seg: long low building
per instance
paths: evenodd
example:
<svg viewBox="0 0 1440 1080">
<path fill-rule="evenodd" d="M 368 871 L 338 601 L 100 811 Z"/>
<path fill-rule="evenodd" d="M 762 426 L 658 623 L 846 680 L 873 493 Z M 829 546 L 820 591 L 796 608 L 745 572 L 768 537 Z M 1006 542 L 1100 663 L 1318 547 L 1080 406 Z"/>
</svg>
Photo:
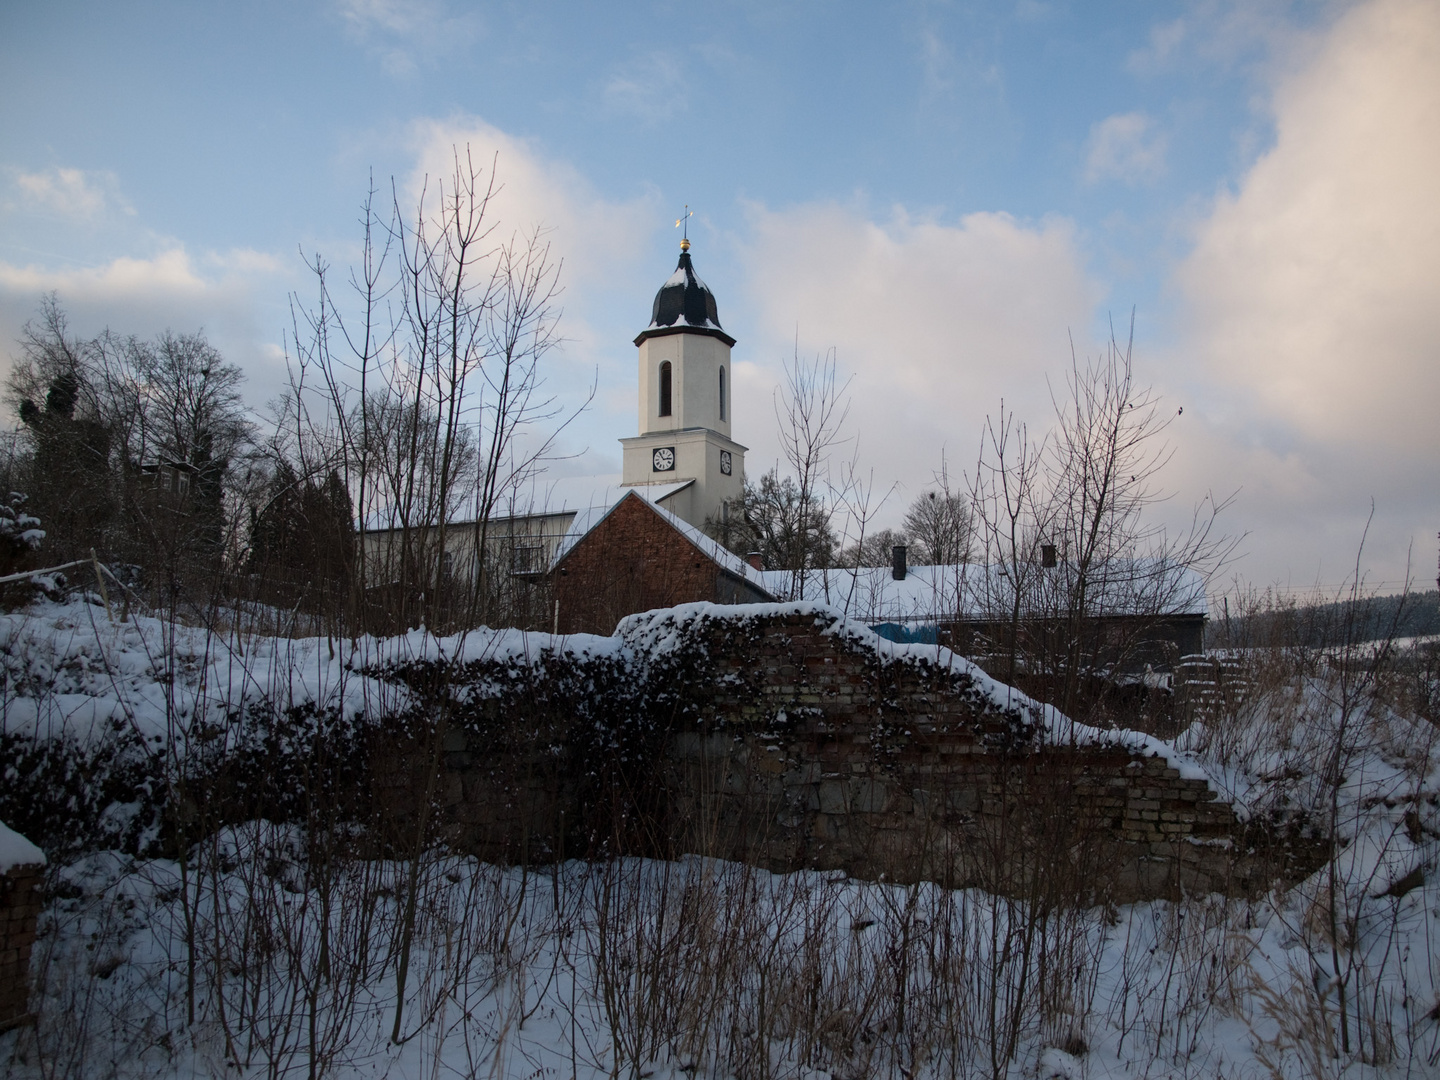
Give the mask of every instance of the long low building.
<svg viewBox="0 0 1440 1080">
<path fill-rule="evenodd" d="M 801 575 L 786 571 L 766 571 L 760 576 L 768 590 L 784 596 L 824 601 L 895 641 L 942 643 L 970 656 L 1005 647 L 1018 636 L 1025 652 L 1059 649 L 1067 627 L 1084 626 L 1092 661 L 1132 671 L 1168 671 L 1181 656 L 1201 652 L 1209 605 L 1205 578 L 1193 569 L 1150 559 L 1112 559 L 1089 567 L 1083 574 L 1077 567 L 1062 560 L 1007 566 L 972 564 L 906 566 L 903 547 L 890 567 L 816 569 Z"/>
</svg>

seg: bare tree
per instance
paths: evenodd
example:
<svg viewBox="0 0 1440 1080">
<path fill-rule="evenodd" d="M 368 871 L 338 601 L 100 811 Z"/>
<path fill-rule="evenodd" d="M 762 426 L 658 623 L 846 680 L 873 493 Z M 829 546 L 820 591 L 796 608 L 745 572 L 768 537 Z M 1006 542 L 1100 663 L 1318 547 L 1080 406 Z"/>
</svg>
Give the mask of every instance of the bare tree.
<svg viewBox="0 0 1440 1080">
<path fill-rule="evenodd" d="M 214 573 L 230 556 L 238 519 L 234 499 L 234 466 L 247 456 L 253 430 L 239 391 L 244 376 L 199 333 L 165 333 L 150 342 L 106 331 L 91 340 L 73 336 L 55 295 L 43 299 L 39 323 L 28 323 L 8 383 L 8 398 L 23 422 L 27 454 L 25 484 L 36 492 L 36 508 L 46 515 L 49 549 L 60 558 L 85 557 L 92 549 L 123 562 L 161 570 L 173 587 L 184 578 L 211 588 L 219 580 Z M 183 490 L 159 482 L 181 477 Z"/>
<path fill-rule="evenodd" d="M 1041 444 L 1033 443 L 1025 425 L 1017 420 L 1001 400 L 998 419 L 987 418 L 969 494 L 978 532 L 978 543 L 985 556 L 987 571 L 975 584 L 972 594 L 957 597 L 962 617 L 973 604 L 993 639 L 989 647 L 995 649 L 1003 678 L 1013 685 L 1020 665 L 1021 628 L 1031 613 L 1033 585 L 1041 566 L 1035 556 L 1039 534 L 1048 524 L 1049 510 L 1039 492 Z"/>
<path fill-rule="evenodd" d="M 923 493 L 912 502 L 904 518 L 902 532 L 915 549 L 916 561 L 934 565 L 953 565 L 970 561 L 974 525 L 968 502 L 961 492 L 950 490 L 947 476 L 938 489 Z"/>
<path fill-rule="evenodd" d="M 350 274 L 350 306 L 337 302 L 323 258 L 312 261 L 319 298 L 310 310 L 296 302 L 292 387 L 278 419 L 274 450 L 294 462 L 299 485 L 334 471 L 356 497 L 361 555 L 351 579 L 350 609 L 337 617 L 345 634 L 420 626 L 467 628 L 510 615 L 492 605 L 507 594 L 489 579 L 511 570 L 490 553 L 491 518 L 541 465 L 566 420 L 542 393 L 543 362 L 558 342 L 559 269 L 540 230 L 504 237 L 491 209 L 498 187 L 495 170 L 477 167 L 468 149 L 456 149 L 450 175 L 424 184 L 413 209 L 403 209 L 393 186 L 388 221 L 377 216 L 373 184 L 364 206 L 362 261 Z M 425 794 L 412 821 L 399 827 L 394 842 L 403 880 L 392 946 L 396 958 L 393 1042 L 404 1042 L 411 957 L 422 915 L 422 883 L 438 833 L 431 810 L 450 722 L 448 706 L 429 715 L 415 753 Z"/>
<path fill-rule="evenodd" d="M 726 547 L 739 554 L 758 552 L 767 568 L 797 571 L 802 565 L 810 568 L 830 566 L 838 544 L 831 528 L 831 516 L 822 500 L 813 494 L 806 500 L 794 478 L 780 476 L 777 468 L 772 468 L 755 482 L 746 481 L 740 514 L 731 514 L 725 521 L 707 521 L 707 530 Z"/>
<path fill-rule="evenodd" d="M 807 571 L 816 565 L 816 552 L 804 541 L 821 531 L 828 531 L 829 513 L 820 497 L 829 480 L 829 458 L 835 446 L 844 441 L 841 432 L 849 411 L 847 392 L 850 381 L 838 382 L 835 350 L 802 362 L 797 349 L 791 361 L 784 364 L 785 380 L 774 401 L 783 453 L 794 475 L 799 519 L 793 534 L 795 542 L 784 565 L 792 571 L 791 599 L 804 599 Z"/>
<path fill-rule="evenodd" d="M 1065 397 L 1056 401 L 1056 417 L 1045 470 L 1050 506 L 1047 541 L 1055 548 L 1055 588 L 1047 604 L 1062 621 L 1051 666 L 1059 705 L 1071 713 L 1081 705 L 1081 680 L 1103 663 L 1120 663 L 1133 644 L 1113 630 L 1101 635 L 1101 617 L 1124 613 L 1133 632 L 1195 598 L 1185 595 L 1194 579 L 1183 571 L 1196 569 L 1208 577 L 1234 545 L 1213 531 L 1222 506 L 1208 496 L 1197 509 L 1189 532 L 1174 537 L 1145 514 L 1163 499 L 1157 477 L 1173 454 L 1162 435 L 1174 417 L 1148 387 L 1137 386 L 1133 374 L 1133 318 L 1130 336 L 1122 349 L 1113 335 L 1103 356 L 1084 366 L 1073 359 Z"/>
<path fill-rule="evenodd" d="M 840 607 L 848 615 L 854 613 L 857 602 L 865 609 L 873 609 L 876 596 L 875 583 L 859 572 L 862 567 L 888 564 L 893 557 L 893 547 L 907 542 L 905 536 L 888 529 L 876 533 L 872 528 L 873 521 L 899 487 L 893 482 L 883 493 L 877 492 L 873 471 L 863 472 L 859 465 L 859 441 L 857 436 L 851 458 L 841 466 L 839 483 L 832 488 L 833 502 L 842 516 L 842 537 L 852 541 L 842 551 L 837 565 L 852 570 L 848 575 L 819 575 L 823 601 Z"/>
<path fill-rule="evenodd" d="M 238 366 L 226 362 L 201 333 L 177 335 L 167 331 L 151 346 L 132 350 L 134 373 L 145 384 L 149 432 L 155 451 L 172 459 L 201 468 L 228 462 L 235 457 L 250 437 L 250 424 L 244 414 L 240 391 L 244 376 Z"/>
<path fill-rule="evenodd" d="M 1160 622 L 1204 598 L 1189 594 L 1224 561 L 1235 542 L 1216 533 L 1216 518 L 1227 504 L 1208 495 L 1196 509 L 1190 528 L 1180 536 L 1170 534 L 1146 515 L 1164 498 L 1157 477 L 1172 455 L 1162 436 L 1173 417 L 1150 390 L 1135 384 L 1131 341 L 1122 346 L 1113 336 L 1103 356 L 1085 365 L 1073 358 L 1064 396 L 1053 396 L 1056 423 L 1042 444 L 1031 444 L 1023 426 L 1001 407 L 1000 422 L 989 421 L 970 492 L 981 548 L 993 570 L 977 576 L 988 626 L 999 631 L 1001 664 L 1007 679 L 1023 674 L 1026 687 L 1072 715 L 1092 711 L 1113 685 L 1113 674 L 1130 664 Z"/>
<path fill-rule="evenodd" d="M 282 425 L 296 434 L 280 441 L 302 478 L 337 471 L 355 498 L 364 556 L 353 579 L 352 608 L 363 624 L 379 629 L 421 623 L 470 625 L 493 616 L 495 559 L 487 555 L 493 514 L 539 469 L 566 420 L 542 390 L 543 361 L 558 342 L 559 267 L 541 230 L 504 237 L 490 207 L 499 189 L 494 168 L 480 169 L 467 149 L 455 151 L 453 171 L 439 183 L 425 183 L 413 211 L 403 210 L 395 192 L 388 221 L 378 217 L 373 185 L 364 206 L 362 259 L 348 279 L 354 304 L 346 311 L 331 291 L 329 266 L 317 257 L 312 266 L 320 293 L 314 309 L 297 309 L 292 384 Z"/>
<path fill-rule="evenodd" d="M 889 565 L 893 558 L 894 547 L 903 545 L 908 547 L 910 540 L 906 533 L 887 528 L 883 528 L 865 535 L 843 551 L 839 558 L 840 565 L 849 568 L 879 567 Z"/>
</svg>

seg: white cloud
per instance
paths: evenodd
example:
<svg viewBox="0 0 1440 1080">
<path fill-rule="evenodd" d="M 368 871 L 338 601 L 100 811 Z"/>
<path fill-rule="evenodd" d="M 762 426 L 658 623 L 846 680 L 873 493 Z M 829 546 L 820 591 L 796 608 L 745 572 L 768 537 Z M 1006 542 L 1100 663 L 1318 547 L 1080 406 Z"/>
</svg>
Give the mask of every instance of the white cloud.
<svg viewBox="0 0 1440 1080">
<path fill-rule="evenodd" d="M 134 210 L 119 193 L 119 182 L 113 173 L 106 171 L 87 171 L 76 168 L 56 167 L 38 172 L 26 172 L 16 169 L 10 169 L 12 196 L 20 204 L 12 208 L 52 215 L 74 222 L 87 222 L 99 219 L 112 209 L 126 215 L 134 215 Z"/>
<path fill-rule="evenodd" d="M 78 270 L 58 271 L 0 263 L 0 287 L 8 291 L 40 293 L 63 288 L 90 297 L 111 300 L 134 299 L 157 290 L 179 296 L 195 296 L 204 292 L 206 284 L 195 272 L 190 258 L 182 248 L 174 248 L 149 259 L 122 257 L 102 266 Z"/>
<path fill-rule="evenodd" d="M 1019 21 L 1032 23 L 1044 21 L 1055 14 L 1055 6 L 1050 3 L 1045 3 L 1038 0 L 1018 0 L 1015 6 L 1015 16 Z"/>
<path fill-rule="evenodd" d="M 613 112 L 633 115 L 649 123 L 655 123 L 673 117 L 688 107 L 686 83 L 681 65 L 673 56 L 662 52 L 654 52 L 616 68 L 603 86 L 602 99 L 607 109 Z"/>
<path fill-rule="evenodd" d="M 1196 0 L 1185 5 L 1181 16 L 1152 25 L 1145 46 L 1132 51 L 1126 58 L 1126 69 L 1140 76 L 1173 74 L 1176 69 L 1201 65 L 1229 69 L 1268 65 L 1290 56 L 1306 46 L 1313 33 L 1303 28 L 1310 16 L 1325 16 L 1341 9 L 1344 3 L 1325 5 L 1296 5 L 1287 0 Z"/>
<path fill-rule="evenodd" d="M 1085 271 L 1072 226 L 1061 218 L 1028 225 L 1002 213 L 975 213 L 951 224 L 916 218 L 898 209 L 883 223 L 857 209 L 828 203 L 777 211 L 757 207 L 751 217 L 752 238 L 744 260 L 752 269 L 748 292 L 761 321 L 760 340 L 742 343 L 749 362 L 737 364 L 737 439 L 754 441 L 748 469 L 756 476 L 779 456 L 769 400 L 798 334 L 802 358 L 836 346 L 839 369 L 852 376 L 850 426 L 859 436 L 859 459 L 884 489 L 894 479 L 907 485 L 891 508 L 896 516 L 940 466 L 943 451 L 955 477 L 973 461 L 985 415 L 995 412 L 1000 401 L 1043 428 L 1052 414 L 1045 376 L 1068 365 L 1070 330 L 1082 339 L 1101 292 Z M 759 407 L 759 415 L 739 416 L 741 398 Z"/>
<path fill-rule="evenodd" d="M 75 333 L 88 337 L 108 327 L 122 334 L 149 337 L 166 330 L 187 331 L 202 329 L 228 359 L 240 365 L 248 377 L 247 396 L 257 405 L 274 396 L 284 383 L 284 368 L 275 347 L 280 325 L 261 327 L 262 296 L 278 307 L 290 282 L 276 274 L 277 263 L 252 251 L 226 254 L 200 260 L 215 272 L 205 273 L 182 247 L 174 246 L 151 257 L 121 257 L 99 266 L 70 269 L 0 263 L 0 355 L 9 356 L 25 322 L 37 314 L 40 297 L 55 291 Z"/>
<path fill-rule="evenodd" d="M 453 14 L 443 0 L 337 0 L 336 8 L 351 35 L 378 54 L 385 69 L 390 75 L 407 76 L 419 65 L 434 63 L 437 59 L 465 49 L 479 36 L 481 29 L 479 17 L 473 12 Z"/>
<path fill-rule="evenodd" d="M 925 92 L 930 95 L 940 95 L 949 91 L 953 85 L 956 62 L 953 50 L 935 27 L 927 26 L 922 28 L 920 35 L 920 59 Z"/>
<path fill-rule="evenodd" d="M 1142 111 L 1109 116 L 1091 127 L 1084 173 L 1086 181 L 1092 183 L 1107 179 L 1118 179 L 1132 186 L 1157 179 L 1165 173 L 1167 141 L 1164 133 L 1156 130 L 1153 120 Z"/>
<path fill-rule="evenodd" d="M 461 116 L 445 120 L 421 120 L 410 128 L 416 164 L 405 186 L 413 201 L 428 180 L 433 205 L 438 182 L 450 183 L 457 149 L 463 162 L 468 147 L 472 162 L 488 176 L 493 165 L 501 189 L 487 210 L 492 220 L 502 225 L 505 236 L 541 228 L 552 245 L 552 256 L 565 259 L 564 276 L 568 282 L 602 286 L 634 264 L 660 220 L 653 195 L 619 203 L 604 199 L 572 165 L 544 154 L 535 144 L 507 133 L 475 117 Z"/>
<path fill-rule="evenodd" d="M 628 342 L 640 325 L 634 325 L 638 297 L 643 311 L 663 275 L 646 260 L 654 234 L 670 224 L 655 192 L 646 190 L 628 202 L 605 199 L 570 163 L 548 155 L 535 143 L 506 133 L 474 116 L 415 122 L 410 131 L 415 167 L 403 188 L 412 204 L 428 181 L 432 207 L 439 181 L 449 187 L 457 149 L 488 174 L 493 164 L 500 187 L 486 213 L 497 226 L 496 243 L 541 229 L 552 260 L 560 263 L 563 348 L 552 356 L 546 392 L 557 395 L 562 411 L 579 403 L 598 375 L 600 391 L 591 409 L 564 435 L 566 452 L 594 451 L 600 455 L 565 466 L 581 471 L 602 472 L 618 468 L 618 435 L 631 433 L 635 420 L 635 358 Z"/>
<path fill-rule="evenodd" d="M 417 27 L 433 22 L 440 8 L 437 4 L 423 0 L 338 0 L 337 7 L 342 17 L 356 32 L 361 34 L 378 31 L 404 36 L 414 36 Z"/>
<path fill-rule="evenodd" d="M 400 137 L 411 168 L 400 180 L 402 206 L 412 205 L 428 180 L 430 209 L 437 209 L 441 182 L 449 190 L 455 150 L 468 151 L 486 175 L 494 162 L 500 186 L 487 214 L 500 228 L 490 239 L 493 244 L 540 229 L 561 271 L 564 347 L 553 355 L 546 393 L 556 395 L 562 411 L 582 401 L 599 368 L 605 395 L 566 436 L 565 448 L 576 453 L 591 448 L 618 460 L 617 434 L 628 434 L 634 422 L 634 324 L 663 275 L 643 260 L 654 233 L 670 224 L 648 191 L 625 203 L 604 199 L 569 163 L 546 156 L 535 145 L 469 116 L 413 122 Z M 146 338 L 167 328 L 191 330 L 203 327 L 218 348 L 248 372 L 248 397 L 258 405 L 274 397 L 285 384 L 283 357 L 277 345 L 289 323 L 286 293 L 298 288 L 303 303 L 312 297 L 314 284 L 296 257 L 245 248 L 198 252 L 142 229 L 126 255 L 91 266 L 65 266 L 53 255 L 43 264 L 0 263 L 0 370 L 25 321 L 35 316 L 41 296 L 55 290 L 77 334 L 90 335 L 105 328 Z M 336 264 L 335 281 L 344 280 L 344 267 L 356 254 L 346 246 L 359 238 L 348 230 L 339 249 L 320 253 Z M 614 463 L 589 460 L 568 466 L 599 469 Z M 349 293 L 340 287 L 336 298 L 344 304 Z"/>
<path fill-rule="evenodd" d="M 259 251 L 249 248 L 239 248 L 221 252 L 209 252 L 204 258 L 205 265 L 224 271 L 248 275 L 270 274 L 281 275 L 293 269 L 293 260 L 285 260 L 272 253 Z"/>
<path fill-rule="evenodd" d="M 1440 115 L 1440 10 L 1424 0 L 1376 0 L 1344 14 L 1274 92 L 1276 143 L 1251 169 L 1235 193 L 1220 196 L 1175 279 L 1186 315 L 1176 371 L 1192 370 L 1214 441 L 1229 452 L 1202 455 L 1218 488 L 1234 479 L 1247 485 L 1240 509 L 1255 515 L 1257 573 L 1279 566 L 1338 580 L 1355 551 L 1372 496 L 1378 512 L 1370 543 L 1376 566 L 1391 580 L 1400 573 L 1412 539 L 1427 563 L 1440 500 L 1440 424 L 1434 419 L 1440 398 L 1440 205 L 1434 197 L 1440 157 L 1434 119 Z M 1325 531 L 1341 521 L 1343 535 L 1327 538 Z"/>
<path fill-rule="evenodd" d="M 1152 27 L 1145 47 L 1130 53 L 1126 65 L 1129 70 L 1142 74 L 1149 74 L 1160 70 L 1169 60 L 1187 36 L 1188 28 L 1185 19 L 1179 18 L 1172 21 L 1158 24 Z"/>
</svg>

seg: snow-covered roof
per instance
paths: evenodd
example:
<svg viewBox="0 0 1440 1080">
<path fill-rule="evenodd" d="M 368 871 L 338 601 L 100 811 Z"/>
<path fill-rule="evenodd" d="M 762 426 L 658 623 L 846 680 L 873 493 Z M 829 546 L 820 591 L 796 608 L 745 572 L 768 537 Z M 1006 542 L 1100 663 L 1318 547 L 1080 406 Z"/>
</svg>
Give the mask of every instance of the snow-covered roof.
<svg viewBox="0 0 1440 1080">
<path fill-rule="evenodd" d="M 626 496 L 633 494 L 647 502 L 651 508 L 687 540 L 721 568 L 771 596 L 776 595 L 767 583 L 764 572 L 755 570 L 744 560 L 726 549 L 717 542 L 658 503 L 662 499 L 692 482 L 686 481 L 676 485 L 640 485 L 627 489 L 609 506 L 590 508 L 577 514 L 557 549 L 551 566 L 557 565 L 577 544 L 615 509 Z"/>
<path fill-rule="evenodd" d="M 620 489 L 620 474 L 602 474 L 591 476 L 559 477 L 555 478 L 539 477 L 529 485 L 497 504 L 492 514 L 495 519 L 518 518 L 577 512 L 593 506 L 606 505 L 613 500 Z"/>
<path fill-rule="evenodd" d="M 869 623 L 891 622 L 910 623 L 949 618 L 977 618 L 996 611 L 1009 611 L 1017 589 L 1009 571 L 1002 566 L 975 564 L 909 566 L 904 580 L 894 580 L 891 567 L 847 568 L 808 571 L 804 581 L 804 598 L 832 604 Z M 1113 560 L 1092 568 L 1088 588 L 1090 612 L 1095 615 L 1204 615 L 1209 612 L 1204 577 L 1192 569 L 1151 560 Z M 1064 610 L 1062 599 L 1073 583 L 1074 568 L 1063 564 L 1057 568 L 1024 567 L 1022 573 L 1030 575 L 1021 585 L 1023 615 Z M 781 596 L 790 594 L 794 576 L 791 571 L 774 570 L 759 572 L 768 592 Z"/>
<path fill-rule="evenodd" d="M 539 476 L 497 500 L 491 515 L 492 520 L 502 520 L 570 514 L 592 506 L 610 506 L 622 492 L 620 474 L 603 474 L 592 476 L 564 477 Z M 365 527 L 367 532 L 380 531 L 397 528 L 396 515 L 383 508 L 366 514 Z M 473 524 L 476 520 L 475 506 L 462 507 L 446 524 L 453 526 Z"/>
<path fill-rule="evenodd" d="M 734 340 L 721 328 L 714 294 L 694 272 L 691 257 L 688 249 L 682 249 L 676 269 L 657 292 L 652 309 L 652 321 L 636 339 L 637 345 L 647 337 L 687 330 L 717 336 L 733 346 Z"/>
<path fill-rule="evenodd" d="M 572 522 L 555 522 L 556 528 L 564 527 L 570 534 L 577 527 L 582 529 L 581 535 L 595 524 L 627 494 L 633 491 L 647 502 L 656 505 L 694 484 L 694 478 L 668 482 L 621 486 L 618 473 L 598 476 L 566 477 L 536 483 L 496 506 L 490 520 L 500 522 L 528 518 L 572 516 Z M 379 532 L 399 528 L 393 517 L 375 512 L 366 518 L 366 532 Z M 447 523 L 448 527 L 472 525 L 476 519 L 472 514 L 456 514 Z"/>
</svg>

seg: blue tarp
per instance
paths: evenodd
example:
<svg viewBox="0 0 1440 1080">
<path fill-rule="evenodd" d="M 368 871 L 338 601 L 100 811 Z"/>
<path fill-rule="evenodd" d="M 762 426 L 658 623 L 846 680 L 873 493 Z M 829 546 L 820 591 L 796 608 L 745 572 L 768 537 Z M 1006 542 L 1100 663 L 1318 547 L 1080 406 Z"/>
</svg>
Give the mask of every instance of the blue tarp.
<svg viewBox="0 0 1440 1080">
<path fill-rule="evenodd" d="M 871 624 L 870 628 L 879 636 L 893 642 L 904 644 L 938 644 L 938 628 L 935 624 L 908 626 L 893 622 Z"/>
</svg>

